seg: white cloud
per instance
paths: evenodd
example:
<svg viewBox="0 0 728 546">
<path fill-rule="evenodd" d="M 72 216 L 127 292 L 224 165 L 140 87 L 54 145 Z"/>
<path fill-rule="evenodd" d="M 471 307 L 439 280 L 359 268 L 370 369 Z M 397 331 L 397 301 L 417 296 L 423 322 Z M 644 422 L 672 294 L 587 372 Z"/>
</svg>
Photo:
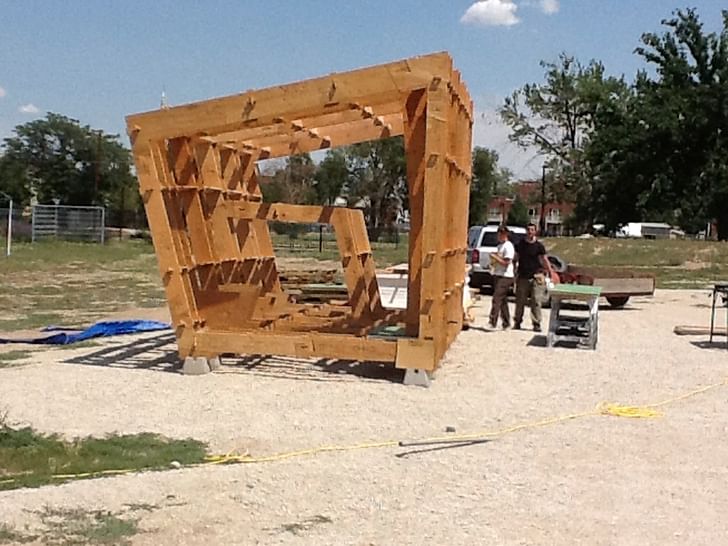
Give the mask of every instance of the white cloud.
<svg viewBox="0 0 728 546">
<path fill-rule="evenodd" d="M 29 104 L 26 104 L 19 107 L 19 112 L 27 114 L 35 114 L 39 112 L 39 108 L 30 102 Z"/>
<path fill-rule="evenodd" d="M 542 0 L 540 1 L 542 11 L 547 14 L 550 15 L 554 14 L 558 12 L 560 8 L 559 0 Z"/>
<path fill-rule="evenodd" d="M 516 14 L 518 7 L 512 0 L 482 0 L 474 3 L 470 6 L 460 20 L 464 24 L 470 24 L 478 26 L 510 26 L 519 23 L 520 21 Z"/>
<path fill-rule="evenodd" d="M 6 90 L 2 87 L 0 85 L 0 98 L 2 98 L 6 96 Z"/>
</svg>

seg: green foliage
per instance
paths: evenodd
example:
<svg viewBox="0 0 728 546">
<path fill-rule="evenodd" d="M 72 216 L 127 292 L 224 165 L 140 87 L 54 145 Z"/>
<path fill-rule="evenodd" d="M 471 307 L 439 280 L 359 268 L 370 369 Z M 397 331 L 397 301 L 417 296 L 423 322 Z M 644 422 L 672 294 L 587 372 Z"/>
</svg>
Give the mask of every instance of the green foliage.
<svg viewBox="0 0 728 546">
<path fill-rule="evenodd" d="M 347 162 L 347 155 L 345 149 L 337 148 L 339 149 L 329 150 L 324 158 L 318 166 L 314 178 L 314 190 L 316 197 L 316 203 L 324 205 L 333 205 L 337 197 L 341 196 L 349 177 L 349 170 Z"/>
<path fill-rule="evenodd" d="M 527 206 L 519 196 L 516 196 L 509 211 L 506 224 L 514 226 L 524 226 L 529 223 L 530 219 Z"/>
<path fill-rule="evenodd" d="M 407 207 L 408 201 L 407 192 L 406 163 L 403 137 L 396 137 L 387 139 L 356 144 L 348 148 L 349 179 L 346 188 L 348 205 L 362 208 L 365 218 L 370 239 L 377 241 L 384 230 L 391 229 L 396 224 L 400 211 Z"/>
<path fill-rule="evenodd" d="M 541 63 L 545 70 L 544 84 L 528 84 L 506 99 L 500 115 L 512 130 L 511 139 L 523 145 L 536 145 L 545 157 L 552 175 L 547 186 L 547 199 L 571 199 L 577 203 L 573 224 L 585 228 L 595 222 L 605 223 L 610 230 L 629 221 L 662 221 L 679 225 L 688 232 L 698 232 L 711 220 L 717 218 L 720 238 L 728 238 L 728 112 L 728 11 L 723 11 L 723 27 L 720 33 L 705 33 L 696 10 L 675 11 L 672 18 L 662 21 L 667 30 L 662 34 L 646 33 L 636 51 L 649 65 L 651 72 L 639 71 L 632 85 L 627 85 L 623 78 L 608 77 L 600 63 L 593 61 L 585 67 L 568 55 L 561 55 L 558 63 Z"/>
<path fill-rule="evenodd" d="M 264 202 L 282 202 L 298 204 L 311 204 L 315 201 L 314 178 L 316 166 L 308 153 L 287 157 L 284 166 L 275 170 L 269 182 L 261 186 Z"/>
<path fill-rule="evenodd" d="M 10 194 L 22 205 L 26 204 L 34 193 L 40 203 L 52 203 L 55 198 L 62 204 L 74 205 L 105 204 L 119 199 L 118 194 L 124 189 L 131 197 L 136 191 L 135 179 L 131 173 L 131 157 L 129 151 L 120 144 L 116 135 L 109 135 L 82 125 L 77 121 L 58 114 L 48 113 L 46 118 L 32 121 L 16 127 L 14 136 L 5 139 L 3 155 L 0 159 L 0 190 Z"/>
<path fill-rule="evenodd" d="M 706 34 L 696 12 L 677 10 L 671 19 L 662 21 L 668 31 L 661 35 L 650 33 L 642 36 L 643 45 L 635 50 L 654 68 L 654 78 L 642 71 L 635 80 L 634 93 L 618 122 L 600 132 L 588 154 L 595 172 L 595 192 L 602 196 L 593 203 L 593 216 L 601 218 L 611 227 L 621 222 L 641 220 L 662 220 L 678 224 L 689 232 L 701 230 L 711 218 L 718 218 L 721 239 L 728 238 L 728 136 L 725 129 L 728 125 L 728 12 L 723 12 L 723 32 Z"/>
<path fill-rule="evenodd" d="M 506 187 L 510 173 L 498 167 L 498 155 L 495 151 L 477 147 L 472 152 L 472 180 L 470 188 L 469 215 L 468 225 L 476 225 L 483 224 L 487 221 L 488 203 L 493 195 L 500 192 L 500 188 Z"/>
</svg>

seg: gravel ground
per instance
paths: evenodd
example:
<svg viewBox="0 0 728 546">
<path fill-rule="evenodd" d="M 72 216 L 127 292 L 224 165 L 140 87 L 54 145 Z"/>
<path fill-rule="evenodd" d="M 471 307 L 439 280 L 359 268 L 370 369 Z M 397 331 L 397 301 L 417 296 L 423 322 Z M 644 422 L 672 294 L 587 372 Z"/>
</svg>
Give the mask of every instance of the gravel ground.
<svg viewBox="0 0 728 546">
<path fill-rule="evenodd" d="M 666 406 L 659 419 L 629 419 L 596 415 L 503 435 L 488 442 L 435 449 L 393 447 L 320 454 L 270 463 L 192 468 L 83 481 L 52 487 L 0 492 L 0 522 L 18 529 L 38 527 L 37 511 L 43 507 L 106 510 L 139 518 L 140 533 L 131 538 L 132 544 L 576 544 L 716 544 L 728 542 L 728 385 Z M 216 452 L 239 451 L 262 455 L 323 445 L 411 439 L 444 434 L 445 427 L 455 427 L 457 434 L 500 429 L 591 409 L 603 401 L 637 405 L 657 402 L 727 378 L 728 355 L 723 342 L 707 344 L 707 337 L 679 337 L 671 332 L 676 324 L 708 324 L 710 299 L 706 291 L 659 291 L 654 298 L 635 298 L 623 311 L 604 309 L 600 314 L 600 344 L 596 352 L 565 348 L 546 349 L 543 337 L 528 331 L 489 331 L 485 326 L 490 297 L 480 301 L 475 326 L 458 337 L 430 389 L 402 386 L 400 371 L 377 366 L 326 365 L 290 359 L 231 361 L 219 373 L 187 378 L 175 369 L 174 344 L 169 334 L 149 334 L 106 341 L 103 345 L 74 350 L 48 350 L 33 355 L 33 363 L 23 367 L 0 369 L 0 409 L 7 410 L 10 421 L 69 436 L 148 431 L 203 440 Z"/>
</svg>

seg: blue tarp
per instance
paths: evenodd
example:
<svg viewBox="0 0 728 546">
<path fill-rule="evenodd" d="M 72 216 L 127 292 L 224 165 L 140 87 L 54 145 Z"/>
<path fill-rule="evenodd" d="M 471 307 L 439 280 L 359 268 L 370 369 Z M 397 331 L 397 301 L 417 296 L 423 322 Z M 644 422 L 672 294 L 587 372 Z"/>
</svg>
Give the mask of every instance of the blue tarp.
<svg viewBox="0 0 728 546">
<path fill-rule="evenodd" d="M 125 320 L 123 321 L 111 321 L 99 322 L 80 332 L 73 330 L 55 327 L 48 327 L 43 331 L 62 331 L 45 337 L 21 339 L 0 338 L 0 344 L 17 343 L 66 345 L 93 338 L 161 330 L 172 328 L 169 324 L 157 321 L 141 320 Z"/>
</svg>

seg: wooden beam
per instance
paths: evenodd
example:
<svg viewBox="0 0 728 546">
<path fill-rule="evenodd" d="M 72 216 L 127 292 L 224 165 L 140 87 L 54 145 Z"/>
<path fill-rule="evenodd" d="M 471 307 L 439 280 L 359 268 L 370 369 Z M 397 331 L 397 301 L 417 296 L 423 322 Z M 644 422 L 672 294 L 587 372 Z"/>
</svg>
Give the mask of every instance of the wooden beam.
<svg viewBox="0 0 728 546">
<path fill-rule="evenodd" d="M 233 144 L 239 149 L 266 149 L 268 158 L 282 157 L 329 148 L 342 146 L 401 135 L 403 131 L 403 123 L 399 114 L 394 114 L 383 118 L 385 125 L 376 124 L 369 120 L 361 120 L 317 130 L 317 136 L 312 136 L 309 132 L 290 135 L 281 135 L 261 140 L 254 140 Z"/>
<path fill-rule="evenodd" d="M 332 224 L 332 214 L 342 207 L 337 207 L 313 205 L 298 205 L 283 203 L 270 203 L 234 202 L 228 201 L 225 205 L 227 215 L 231 218 L 250 220 L 254 219 L 292 223 L 317 223 Z"/>
<path fill-rule="evenodd" d="M 399 100 L 413 89 L 420 88 L 427 85 L 435 74 L 447 78 L 452 70 L 452 62 L 448 53 L 437 53 L 429 55 L 295 83 L 242 93 L 237 95 L 127 116 L 127 123 L 129 132 L 146 141 L 196 135 L 210 135 L 241 129 L 271 125 L 274 118 L 298 119 L 321 113 L 322 105 L 329 105 L 329 112 L 348 110 L 351 103 L 383 103 Z"/>
<path fill-rule="evenodd" d="M 418 90 L 410 94 L 405 105 L 405 127 L 404 138 L 407 163 L 407 180 L 410 211 L 410 226 L 408 259 L 409 263 L 408 274 L 408 290 L 406 332 L 408 336 L 415 337 L 419 336 L 423 253 L 423 223 L 424 203 L 425 147 L 427 112 L 427 94 L 425 90 Z"/>
<path fill-rule="evenodd" d="M 253 141 L 257 139 L 263 139 L 297 132 L 291 127 L 301 127 L 297 130 L 315 130 L 321 133 L 333 127 L 372 117 L 366 113 L 371 111 L 374 116 L 385 116 L 401 113 L 402 105 L 400 100 L 383 104 L 363 107 L 358 104 L 351 104 L 347 110 L 325 114 L 321 114 L 287 121 L 282 118 L 274 120 L 274 125 L 239 130 L 220 134 L 204 138 L 211 142 L 226 143 L 232 143 L 244 141 Z"/>
<path fill-rule="evenodd" d="M 221 354 L 272 354 L 299 357 L 323 357 L 365 361 L 395 362 L 397 351 L 397 344 L 395 340 L 357 338 L 344 335 L 312 333 L 296 333 L 232 332 L 204 330 L 195 333 L 193 355 L 214 356 Z"/>
</svg>

